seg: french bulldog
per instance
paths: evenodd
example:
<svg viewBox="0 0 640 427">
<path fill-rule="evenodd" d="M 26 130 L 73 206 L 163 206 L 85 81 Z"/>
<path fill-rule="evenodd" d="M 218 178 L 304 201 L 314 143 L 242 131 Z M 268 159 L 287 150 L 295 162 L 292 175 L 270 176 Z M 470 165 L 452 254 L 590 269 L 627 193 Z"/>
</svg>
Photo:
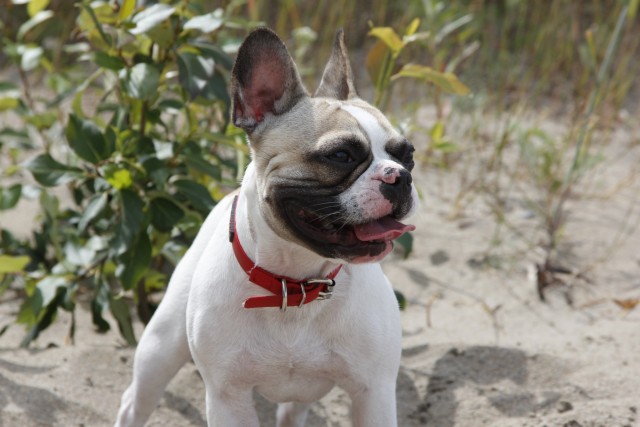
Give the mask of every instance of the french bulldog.
<svg viewBox="0 0 640 427">
<path fill-rule="evenodd" d="M 287 48 L 275 33 L 261 27 L 250 34 L 240 47 L 231 75 L 232 123 L 246 131 L 253 156 L 238 191 L 220 201 L 205 221 L 194 242 L 176 268 L 162 302 L 141 337 L 134 359 L 133 380 L 123 395 L 115 426 L 122 427 L 142 426 L 159 401 L 168 382 L 184 364 L 192 358 L 206 386 L 206 415 L 209 426 L 260 426 L 253 402 L 254 390 L 277 404 L 277 426 L 303 426 L 311 404 L 339 385 L 351 397 L 353 426 L 397 426 L 395 390 L 401 351 L 401 331 L 398 301 L 378 262 L 392 250 L 394 239 L 415 227 L 400 222 L 415 211 L 419 200 L 411 177 L 413 147 L 377 109 L 357 96 L 342 29 L 338 33 L 320 84 L 313 97 L 307 92 Z"/>
</svg>

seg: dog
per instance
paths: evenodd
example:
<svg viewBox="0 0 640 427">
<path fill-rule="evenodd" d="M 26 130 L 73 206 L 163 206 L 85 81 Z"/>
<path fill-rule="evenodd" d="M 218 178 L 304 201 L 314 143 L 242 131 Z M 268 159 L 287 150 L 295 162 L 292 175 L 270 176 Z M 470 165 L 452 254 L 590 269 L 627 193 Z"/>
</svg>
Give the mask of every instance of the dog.
<svg viewBox="0 0 640 427">
<path fill-rule="evenodd" d="M 238 191 L 222 199 L 207 217 L 194 242 L 176 268 L 162 302 L 141 337 L 134 359 L 133 380 L 123 395 L 115 426 L 122 427 L 142 426 L 159 401 L 169 380 L 192 358 L 206 386 L 206 415 L 209 426 L 251 427 L 260 425 L 253 403 L 253 390 L 277 404 L 277 426 L 303 426 L 311 404 L 338 385 L 351 396 L 353 426 L 397 426 L 395 390 L 401 351 L 400 310 L 392 288 L 378 263 L 393 249 L 393 240 L 415 226 L 400 223 L 417 209 L 418 199 L 411 175 L 414 148 L 377 109 L 357 96 L 343 33 L 339 30 L 320 84 L 313 97 L 307 92 L 284 42 L 268 28 L 252 30 L 239 49 L 231 75 L 232 123 L 246 132 L 253 156 Z"/>
</svg>

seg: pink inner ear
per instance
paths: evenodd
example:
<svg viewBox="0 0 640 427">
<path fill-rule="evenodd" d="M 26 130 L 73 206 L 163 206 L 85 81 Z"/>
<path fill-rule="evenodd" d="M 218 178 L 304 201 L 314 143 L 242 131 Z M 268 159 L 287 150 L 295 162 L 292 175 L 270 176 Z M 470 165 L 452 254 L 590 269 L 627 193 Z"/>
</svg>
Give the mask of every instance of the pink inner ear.
<svg viewBox="0 0 640 427">
<path fill-rule="evenodd" d="M 285 81 L 286 71 L 285 66 L 280 59 L 277 54 L 273 53 L 272 55 L 262 54 L 256 61 L 251 74 L 250 80 L 244 90 L 244 99 L 249 111 L 245 112 L 259 122 L 262 121 L 266 113 L 275 113 L 275 108 L 274 103 L 283 96 L 285 88 Z"/>
</svg>

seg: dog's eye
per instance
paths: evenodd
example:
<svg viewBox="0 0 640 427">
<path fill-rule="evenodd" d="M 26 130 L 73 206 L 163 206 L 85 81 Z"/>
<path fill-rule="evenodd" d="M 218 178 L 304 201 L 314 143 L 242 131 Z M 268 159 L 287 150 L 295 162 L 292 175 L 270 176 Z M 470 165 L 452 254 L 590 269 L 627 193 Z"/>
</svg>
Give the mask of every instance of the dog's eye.
<svg viewBox="0 0 640 427">
<path fill-rule="evenodd" d="M 354 161 L 354 160 L 348 152 L 344 151 L 340 150 L 342 151 L 337 151 L 332 153 L 327 156 L 328 159 L 335 162 L 344 163 L 350 163 Z"/>
</svg>

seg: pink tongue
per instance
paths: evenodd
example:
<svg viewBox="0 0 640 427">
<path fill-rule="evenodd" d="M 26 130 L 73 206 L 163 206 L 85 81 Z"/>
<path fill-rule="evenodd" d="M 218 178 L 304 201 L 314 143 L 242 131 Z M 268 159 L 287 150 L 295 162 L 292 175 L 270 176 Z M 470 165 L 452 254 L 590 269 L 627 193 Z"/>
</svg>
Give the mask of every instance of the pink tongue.
<svg viewBox="0 0 640 427">
<path fill-rule="evenodd" d="M 376 220 L 365 224 L 360 224 L 353 227 L 357 238 L 362 241 L 372 241 L 376 240 L 385 241 L 389 241 L 397 238 L 406 232 L 415 230 L 415 226 L 403 224 L 388 216 Z"/>
</svg>

